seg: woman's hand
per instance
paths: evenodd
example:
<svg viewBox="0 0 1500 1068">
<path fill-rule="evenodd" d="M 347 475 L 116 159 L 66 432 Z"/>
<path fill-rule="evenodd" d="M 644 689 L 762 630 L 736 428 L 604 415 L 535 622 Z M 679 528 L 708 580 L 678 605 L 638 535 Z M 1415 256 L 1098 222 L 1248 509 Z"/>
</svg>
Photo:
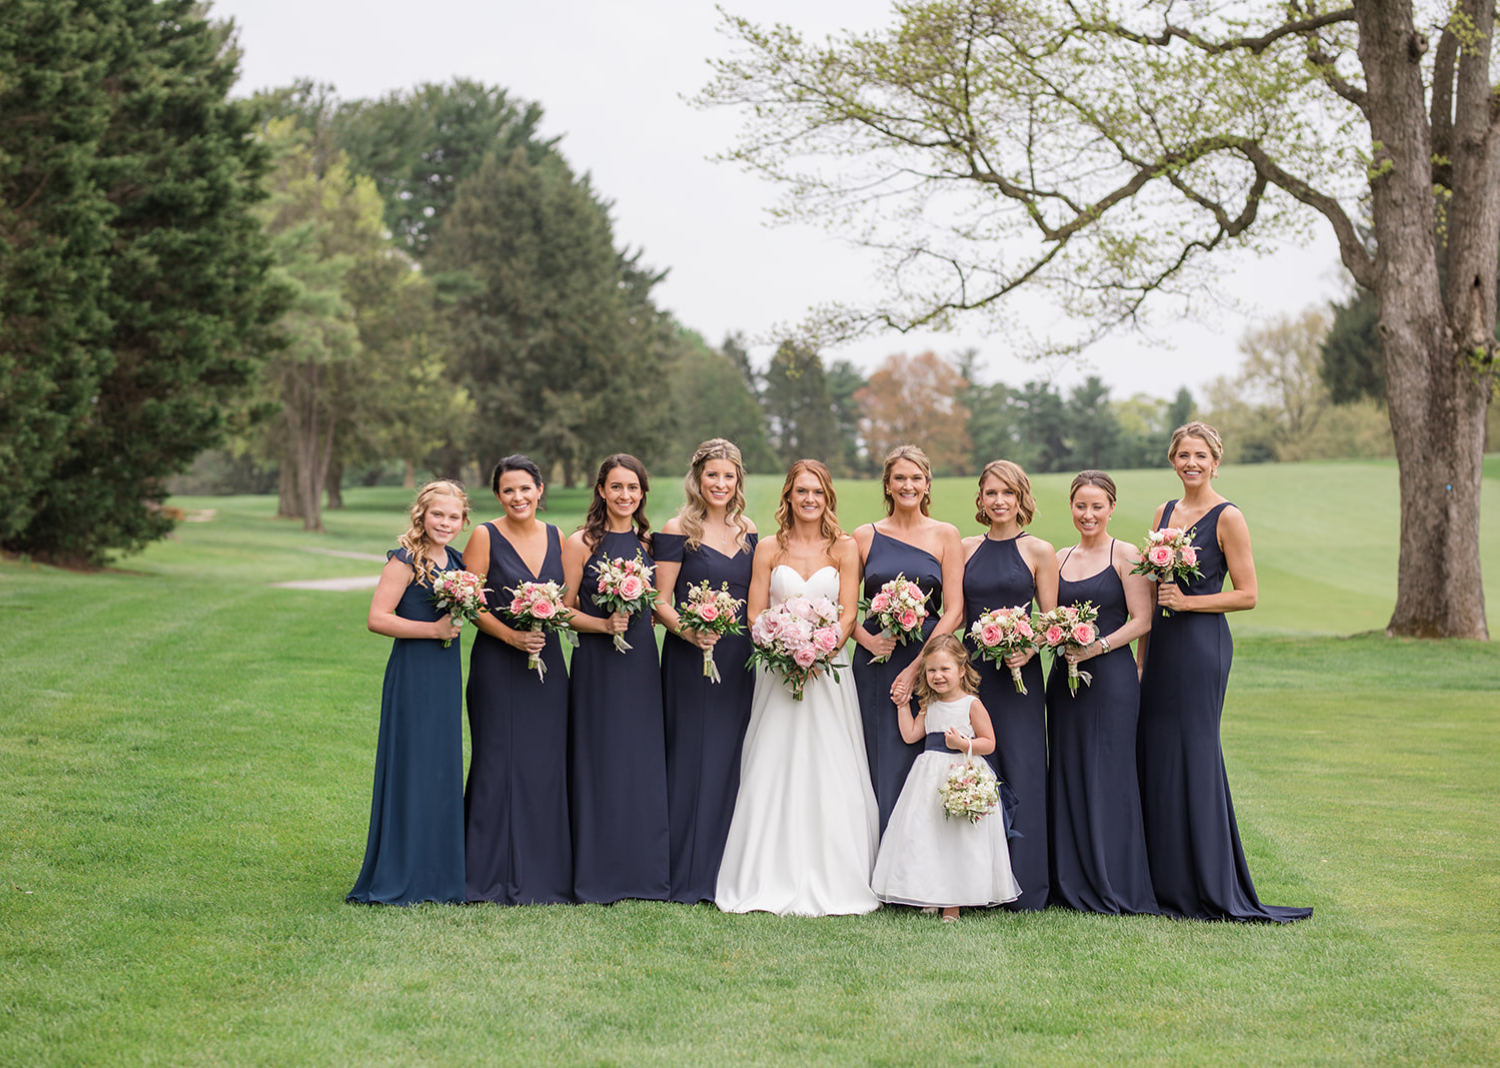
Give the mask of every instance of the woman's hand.
<svg viewBox="0 0 1500 1068">
<path fill-rule="evenodd" d="M 462 629 L 452 621 L 451 614 L 446 614 L 433 624 L 433 637 L 439 640 L 450 641 L 458 637 Z"/>
<path fill-rule="evenodd" d="M 538 630 L 512 630 L 507 642 L 517 649 L 528 654 L 528 656 L 534 656 L 542 652 L 546 644 L 546 633 Z"/>
<path fill-rule="evenodd" d="M 885 658 L 890 656 L 896 648 L 897 643 L 894 637 L 886 636 L 883 631 L 878 631 L 872 634 L 863 626 L 857 626 L 854 632 L 856 642 L 877 658 Z"/>
<path fill-rule="evenodd" d="M 1074 664 L 1082 663 L 1102 654 L 1103 650 L 1102 644 L 1097 640 L 1083 647 L 1069 646 L 1065 653 L 1065 657 L 1068 662 Z"/>
<path fill-rule="evenodd" d="M 1159 584 L 1157 592 L 1157 602 L 1159 606 L 1176 611 L 1188 611 L 1187 595 L 1183 593 L 1178 585 L 1166 582 Z"/>
<path fill-rule="evenodd" d="M 679 632 L 679 636 L 685 640 L 703 650 L 711 650 L 719 641 L 721 636 L 718 632 L 702 631 L 685 627 Z"/>
<path fill-rule="evenodd" d="M 891 698 L 896 705 L 904 704 L 909 700 L 915 685 L 915 680 L 920 660 L 919 658 L 901 672 L 897 676 L 891 687 Z"/>
<path fill-rule="evenodd" d="M 604 628 L 603 633 L 616 635 L 623 634 L 628 630 L 630 615 L 616 611 L 603 618 L 602 622 Z"/>
<path fill-rule="evenodd" d="M 1024 667 L 1031 659 L 1037 655 L 1037 649 L 1034 647 L 1027 650 L 1015 652 L 1010 654 L 1004 658 L 1003 663 L 1009 668 L 1014 668 L 1018 669 Z"/>
</svg>

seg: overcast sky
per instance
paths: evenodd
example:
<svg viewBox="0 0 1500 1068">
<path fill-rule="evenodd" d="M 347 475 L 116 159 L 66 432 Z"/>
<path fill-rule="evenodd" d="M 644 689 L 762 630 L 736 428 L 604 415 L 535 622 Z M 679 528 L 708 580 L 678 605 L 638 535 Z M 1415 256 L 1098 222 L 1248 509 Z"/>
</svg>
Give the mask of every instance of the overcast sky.
<svg viewBox="0 0 1500 1068">
<path fill-rule="evenodd" d="M 726 55 L 730 48 L 711 0 L 572 0 L 558 3 L 481 0 L 359 0 L 213 0 L 213 16 L 234 18 L 244 54 L 239 92 L 247 93 L 308 77 L 333 84 L 342 98 L 377 96 L 394 89 L 466 76 L 543 105 L 545 134 L 562 136 L 561 149 L 577 171 L 591 171 L 596 189 L 613 201 L 617 242 L 645 250 L 644 262 L 672 272 L 656 291 L 660 303 L 715 345 L 728 331 L 743 330 L 753 338 L 801 317 L 810 305 L 857 298 L 872 287 L 873 254 L 847 246 L 820 229 L 768 225 L 766 211 L 779 194 L 769 183 L 707 158 L 731 146 L 740 119 L 730 110 L 700 111 L 683 102 L 709 80 L 708 58 Z M 1159 313 L 1153 324 L 1154 345 L 1128 333 L 1100 342 L 1076 365 L 1045 367 L 1014 359 L 1004 336 L 985 336 L 976 322 L 962 333 L 873 337 L 823 353 L 826 359 L 849 358 L 868 372 L 890 353 L 978 347 L 987 377 L 1013 383 L 1048 375 L 1064 387 L 1095 371 L 1123 398 L 1138 391 L 1167 396 L 1183 383 L 1193 390 L 1238 364 L 1237 341 L 1247 327 L 1341 294 L 1335 242 L 1315 225 L 1312 245 L 1283 247 L 1268 257 L 1225 257 L 1223 293 L 1241 305 L 1186 324 Z M 879 26 L 890 21 L 889 7 L 876 0 L 725 0 L 726 8 L 764 22 L 783 20 L 812 35 Z M 771 350 L 753 348 L 762 363 Z"/>
</svg>

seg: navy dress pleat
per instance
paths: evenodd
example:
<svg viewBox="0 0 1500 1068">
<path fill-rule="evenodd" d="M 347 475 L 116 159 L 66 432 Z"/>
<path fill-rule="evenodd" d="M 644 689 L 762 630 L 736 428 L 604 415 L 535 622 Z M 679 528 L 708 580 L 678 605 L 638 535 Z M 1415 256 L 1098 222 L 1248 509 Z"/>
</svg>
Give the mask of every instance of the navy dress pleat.
<svg viewBox="0 0 1500 1068">
<path fill-rule="evenodd" d="M 661 674 L 651 615 L 649 611 L 633 614 L 624 637 L 633 648 L 623 653 L 616 649 L 609 634 L 583 634 L 573 657 L 570 682 L 569 787 L 573 842 L 574 896 L 579 903 L 608 903 L 627 898 L 665 900 L 669 893 L 669 835 Z M 578 600 L 580 612 L 598 617 L 609 614 L 593 602 L 598 586 L 595 564 L 603 558 L 632 558 L 644 548 L 633 532 L 606 532 L 598 549 L 586 564 Z"/>
<path fill-rule="evenodd" d="M 527 654 L 480 630 L 472 647 L 467 695 L 472 757 L 464 800 L 467 900 L 514 905 L 572 901 L 572 854 L 567 786 L 568 680 L 560 633 L 549 634 L 541 659 L 547 670 L 542 680 L 527 665 Z M 507 592 L 528 581 L 564 583 L 560 531 L 548 524 L 546 553 L 539 573 L 534 576 L 513 546 L 492 523 L 488 523 L 490 555 L 487 583 L 490 605 L 504 624 L 519 628 L 522 624 L 502 610 L 512 599 Z"/>
<path fill-rule="evenodd" d="M 722 681 L 716 684 L 703 675 L 703 650 L 683 639 L 668 633 L 662 646 L 662 680 L 666 741 L 667 798 L 670 827 L 670 900 L 689 904 L 712 900 L 739 785 L 741 752 L 753 699 L 755 676 L 747 667 L 752 648 L 743 604 L 738 614 L 745 633 L 722 636 L 713 653 Z M 742 601 L 747 599 L 756 535 L 749 535 L 750 548 L 728 556 L 704 544 L 689 550 L 686 535 L 659 533 L 652 538 L 655 560 L 681 562 L 673 597 L 678 606 L 688 600 L 688 588 L 706 581 L 716 590 L 727 581 L 731 595 Z"/>
<path fill-rule="evenodd" d="M 987 757 L 998 777 L 1010 786 L 1017 800 L 1013 829 L 1021 834 L 1009 840 L 1012 871 L 1022 890 L 1020 898 L 1005 907 L 1015 910 L 1040 910 L 1049 903 L 1050 875 L 1047 828 L 1047 732 L 1042 657 L 1033 657 L 1021 671 L 1027 694 L 1016 693 L 1009 669 L 982 660 L 974 662 L 981 679 L 979 696 L 990 716 L 996 739 L 996 751 Z M 1016 544 L 1025 532 L 1012 539 L 996 540 L 986 537 L 966 563 L 963 584 L 966 621 L 965 634 L 979 616 L 990 610 L 1035 604 L 1035 578 Z"/>
<path fill-rule="evenodd" d="M 1223 613 L 1181 611 L 1165 617 L 1156 609 L 1141 684 L 1141 707 L 1137 742 L 1138 768 L 1146 843 L 1155 895 L 1163 914 L 1198 919 L 1287 922 L 1311 916 L 1312 909 L 1262 905 L 1258 900 L 1239 838 L 1220 742 L 1220 725 L 1233 650 L 1229 625 Z M 1227 501 L 1210 510 L 1196 525 L 1194 539 L 1201 576 L 1180 584 L 1189 596 L 1221 592 L 1228 566 L 1217 539 L 1217 524 Z M 1177 501 L 1166 504 L 1160 526 L 1168 526 Z"/>
<path fill-rule="evenodd" d="M 362 868 L 347 901 L 407 905 L 424 901 L 459 903 L 464 901 L 462 701 L 461 644 L 455 640 L 447 649 L 439 639 L 395 638 L 385 672 L 367 846 Z M 431 585 L 415 577 L 398 602 L 395 614 L 406 619 L 434 623 L 444 615 L 433 602 Z M 444 570 L 462 569 L 462 558 L 448 548 Z M 411 566 L 412 554 L 404 548 L 387 553 Z"/>
</svg>

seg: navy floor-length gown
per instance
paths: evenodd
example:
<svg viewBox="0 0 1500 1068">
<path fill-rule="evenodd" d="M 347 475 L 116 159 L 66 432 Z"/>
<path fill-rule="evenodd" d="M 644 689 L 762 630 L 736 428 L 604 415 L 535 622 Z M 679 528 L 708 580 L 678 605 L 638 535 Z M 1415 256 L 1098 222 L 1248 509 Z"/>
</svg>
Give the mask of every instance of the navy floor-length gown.
<svg viewBox="0 0 1500 1068">
<path fill-rule="evenodd" d="M 1046 907 L 1051 893 L 1047 827 L 1047 731 L 1042 661 L 1038 654 L 1021 669 L 1027 695 L 1016 692 L 1009 669 L 983 660 L 974 662 L 981 679 L 979 697 L 990 716 L 996 739 L 996 750 L 987 757 L 1000 780 L 1009 784 L 1017 800 L 1013 829 L 1022 836 L 1009 839 L 1011 867 L 1022 892 L 1020 898 L 1006 906 L 1014 910 L 1038 910 Z M 1018 548 L 1019 539 L 1030 536 L 1023 532 L 1015 538 L 997 540 L 986 536 L 966 563 L 963 584 L 966 621 L 965 632 L 986 611 L 1023 606 L 1031 609 L 1036 593 L 1034 575 Z"/>
<path fill-rule="evenodd" d="M 570 682 L 569 787 L 573 842 L 574 892 L 577 902 L 608 903 L 627 898 L 665 901 L 669 892 L 669 832 L 661 676 L 650 611 L 633 614 L 624 637 L 633 648 L 622 654 L 608 634 L 582 634 L 573 658 Z M 599 618 L 610 614 L 593 603 L 598 586 L 595 564 L 606 558 L 633 559 L 644 547 L 633 532 L 607 532 L 585 566 L 578 599 L 579 611 Z"/>
<path fill-rule="evenodd" d="M 435 638 L 395 638 L 385 671 L 367 847 L 361 871 L 346 899 L 356 902 L 407 905 L 425 901 L 459 903 L 465 901 L 461 644 L 455 640 L 447 649 Z M 395 613 L 405 619 L 436 623 L 445 613 L 434 605 L 431 585 L 417 577 L 404 589 Z M 462 558 L 448 548 L 443 570 L 463 569 Z M 404 548 L 387 553 L 411 566 L 412 554 Z"/>
<path fill-rule="evenodd" d="M 472 647 L 467 697 L 472 756 L 464 799 L 467 900 L 507 904 L 568 903 L 572 900 L 572 854 L 567 786 L 568 681 L 559 633 L 549 634 L 541 659 L 547 670 L 542 680 L 527 666 L 528 654 L 480 630 Z M 533 574 L 514 547 L 492 523 L 487 523 L 490 556 L 487 578 L 490 606 L 505 625 L 518 628 L 524 625 L 504 612 L 512 590 L 525 581 L 564 583 L 560 532 L 547 525 L 547 548 L 539 573 Z"/>
<path fill-rule="evenodd" d="M 1145 846 L 1135 758 L 1139 684 L 1133 651 L 1127 642 L 1080 664 L 1093 680 L 1070 694 L 1065 660 L 1054 661 L 1046 684 L 1050 759 L 1048 775 L 1052 902 L 1082 911 L 1112 914 L 1153 914 L 1157 912 Z M 1111 542 L 1111 564 L 1096 574 L 1079 580 L 1059 579 L 1058 604 L 1093 603 L 1098 610 L 1097 632 L 1105 636 L 1125 625 L 1128 615 L 1124 586 L 1113 564 L 1116 543 Z"/>
<path fill-rule="evenodd" d="M 932 635 L 942 611 L 942 570 L 940 561 L 928 551 L 891 537 L 872 527 L 873 537 L 864 567 L 864 596 L 872 599 L 884 584 L 903 575 L 928 594 L 921 637 L 897 644 L 888 661 L 873 663 L 873 655 L 861 646 L 855 649 L 852 671 L 858 694 L 870 774 L 879 809 L 879 830 L 883 833 L 912 765 L 923 750 L 923 741 L 909 744 L 902 739 L 897 712 L 890 694 L 897 675 L 919 657 L 924 642 Z M 879 633 L 880 623 L 873 613 L 860 624 L 871 634 Z"/>
<path fill-rule="evenodd" d="M 1165 616 L 1156 608 L 1141 685 L 1141 707 L 1137 742 L 1138 768 L 1146 842 L 1155 895 L 1163 914 L 1199 919 L 1286 922 L 1311 916 L 1311 909 L 1262 905 L 1258 900 L 1240 842 L 1220 742 L 1220 724 L 1233 650 L 1229 625 L 1223 613 L 1180 611 Z M 1194 539 L 1201 576 L 1179 584 L 1187 595 L 1220 593 L 1228 566 L 1217 539 L 1217 524 L 1228 501 L 1215 506 L 1196 525 Z M 1176 501 L 1165 506 L 1159 527 L 1169 526 Z"/>
<path fill-rule="evenodd" d="M 747 669 L 751 648 L 744 604 L 738 614 L 745 633 L 723 635 L 714 648 L 714 660 L 723 681 L 715 683 L 704 676 L 702 648 L 669 633 L 662 646 L 662 680 L 666 741 L 667 797 L 670 826 L 670 900 L 689 904 L 712 901 L 738 789 L 742 747 L 753 699 L 755 674 Z M 673 597 L 679 607 L 688 600 L 688 588 L 706 581 L 717 591 L 725 581 L 733 598 L 747 600 L 756 535 L 749 535 L 749 549 L 728 556 L 705 544 L 689 550 L 686 536 L 662 533 L 653 536 L 655 560 L 681 562 Z"/>
</svg>

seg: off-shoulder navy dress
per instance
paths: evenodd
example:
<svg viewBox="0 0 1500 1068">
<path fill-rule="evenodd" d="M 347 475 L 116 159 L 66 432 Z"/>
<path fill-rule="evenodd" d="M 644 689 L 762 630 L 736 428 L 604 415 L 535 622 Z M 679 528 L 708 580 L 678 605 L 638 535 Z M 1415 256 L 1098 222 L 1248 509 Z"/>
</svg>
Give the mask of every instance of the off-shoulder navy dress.
<svg viewBox="0 0 1500 1068">
<path fill-rule="evenodd" d="M 425 901 L 459 903 L 465 901 L 461 645 L 456 639 L 446 649 L 438 638 L 395 638 L 385 671 L 367 847 L 361 871 L 347 901 L 407 905 Z M 405 588 L 395 614 L 410 621 L 435 622 L 445 614 L 434 605 L 431 585 L 417 577 Z M 463 568 L 461 556 L 447 548 L 443 571 Z M 411 566 L 412 554 L 404 548 L 387 553 Z"/>
<path fill-rule="evenodd" d="M 1257 898 L 1239 838 L 1220 742 L 1220 722 L 1234 648 L 1224 613 L 1181 611 L 1165 616 L 1156 609 L 1141 684 L 1141 705 L 1137 742 L 1138 766 L 1146 844 L 1156 899 L 1163 914 L 1199 919 L 1287 922 L 1311 916 L 1312 909 L 1262 905 Z M 1179 584 L 1188 595 L 1220 593 L 1229 569 L 1217 537 L 1217 524 L 1229 501 L 1215 506 L 1196 524 L 1194 537 L 1201 577 Z M 1169 526 L 1176 501 L 1165 506 L 1160 526 Z"/>
<path fill-rule="evenodd" d="M 981 677 L 979 696 L 990 717 L 996 739 L 996 750 L 987 757 L 1000 780 L 1009 784 L 1017 800 L 1013 829 L 1021 834 L 1009 841 L 1012 870 L 1023 893 L 1006 907 L 1016 910 L 1040 910 L 1048 904 L 1050 889 L 1047 806 L 1047 754 L 1046 703 L 1041 655 L 1035 656 L 1021 669 L 1027 693 L 1016 693 L 1009 669 L 981 660 L 974 663 Z M 986 611 L 1023 606 L 1030 608 L 1036 596 L 1034 576 L 1018 547 L 1018 539 L 1030 536 L 1023 532 L 1014 539 L 995 540 L 986 536 L 965 564 L 963 587 L 966 620 L 965 631 Z"/>
<path fill-rule="evenodd" d="M 872 654 L 861 646 L 855 649 L 852 671 L 858 694 L 870 774 L 879 809 L 880 829 L 883 833 L 910 770 L 923 748 L 923 741 L 909 744 L 903 740 L 891 690 L 897 675 L 917 659 L 926 640 L 932 635 L 942 611 L 942 569 L 939 560 L 927 551 L 884 534 L 872 526 L 873 538 L 864 566 L 864 596 L 872 599 L 884 584 L 903 575 L 928 594 L 921 638 L 898 644 L 886 662 L 874 663 Z M 873 613 L 860 624 L 871 635 L 882 629 Z"/>
<path fill-rule="evenodd" d="M 1093 680 L 1069 692 L 1065 660 L 1055 660 L 1047 682 L 1050 765 L 1048 775 L 1053 902 L 1082 911 L 1112 914 L 1153 914 L 1157 912 L 1144 840 L 1135 758 L 1139 686 L 1133 651 L 1127 642 L 1079 665 Z M 1060 577 L 1058 602 L 1067 605 L 1089 601 L 1098 609 L 1097 631 L 1106 636 L 1122 627 L 1129 618 L 1124 586 L 1113 564 L 1116 543 L 1111 540 L 1111 564 L 1096 574 L 1076 581 Z"/>
<path fill-rule="evenodd" d="M 624 637 L 633 648 L 622 654 L 608 634 L 583 634 L 572 659 L 570 685 L 569 789 L 573 842 L 574 894 L 579 903 L 608 903 L 627 898 L 665 900 L 669 892 L 669 833 L 661 675 L 650 610 L 632 615 Z M 605 558 L 634 558 L 644 547 L 633 532 L 608 532 L 585 566 L 578 599 L 579 611 L 600 618 L 610 613 L 592 601 L 599 588 L 595 564 Z"/>
<path fill-rule="evenodd" d="M 723 681 L 715 683 L 704 676 L 702 648 L 669 633 L 662 646 L 662 680 L 666 737 L 667 800 L 670 825 L 670 900 L 689 904 L 712 900 L 738 789 L 742 747 L 753 699 L 755 674 L 747 669 L 751 646 L 747 625 L 745 633 L 724 635 L 714 648 L 714 660 Z M 687 600 L 689 587 L 707 581 L 715 591 L 726 581 L 733 598 L 747 600 L 756 535 L 749 535 L 749 549 L 728 556 L 705 544 L 688 550 L 686 535 L 659 533 L 652 538 L 656 562 L 681 562 L 673 597 L 679 606 Z M 739 614 L 741 624 L 746 625 L 746 608 L 742 605 Z"/>
<path fill-rule="evenodd" d="M 568 681 L 559 633 L 549 634 L 541 659 L 547 670 L 542 680 L 527 665 L 529 655 L 480 630 L 472 647 L 467 697 L 472 756 L 464 800 L 467 900 L 508 904 L 563 903 L 572 901 L 572 859 L 567 788 Z M 488 601 L 502 623 L 515 628 L 523 625 L 503 611 L 513 589 L 527 581 L 564 583 L 560 532 L 547 525 L 547 548 L 539 573 L 533 574 L 514 547 L 491 522 L 485 524 L 489 535 Z"/>
</svg>

